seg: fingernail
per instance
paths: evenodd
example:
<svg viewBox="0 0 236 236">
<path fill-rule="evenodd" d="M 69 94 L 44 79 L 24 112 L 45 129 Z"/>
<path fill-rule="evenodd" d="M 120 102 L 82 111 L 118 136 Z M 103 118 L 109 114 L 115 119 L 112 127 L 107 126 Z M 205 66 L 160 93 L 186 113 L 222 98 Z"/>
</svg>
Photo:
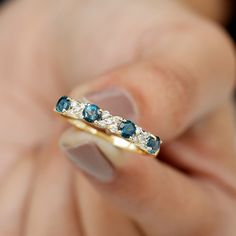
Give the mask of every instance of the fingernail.
<svg viewBox="0 0 236 236">
<path fill-rule="evenodd" d="M 109 89 L 95 92 L 87 94 L 85 97 L 90 101 L 94 103 L 95 103 L 102 108 L 102 109 L 107 110 L 113 115 L 118 115 L 123 117 L 126 119 L 136 120 L 138 116 L 138 113 L 137 106 L 132 96 L 126 91 L 122 89 L 116 88 L 111 88 Z"/>
<path fill-rule="evenodd" d="M 108 182 L 112 181 L 114 174 L 114 169 L 112 165 L 106 157 L 104 153 L 98 148 L 96 144 L 88 142 L 84 143 L 82 143 L 77 146 L 73 147 L 70 147 L 64 144 L 62 144 L 62 148 L 65 153 L 74 164 L 81 170 L 99 181 L 104 182 Z"/>
</svg>

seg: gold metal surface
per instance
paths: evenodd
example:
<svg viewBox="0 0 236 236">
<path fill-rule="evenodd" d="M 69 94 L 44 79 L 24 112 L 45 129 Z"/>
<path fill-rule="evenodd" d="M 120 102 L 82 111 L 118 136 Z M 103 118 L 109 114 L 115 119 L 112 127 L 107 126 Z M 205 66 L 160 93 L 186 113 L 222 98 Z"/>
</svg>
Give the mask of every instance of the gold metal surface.
<svg viewBox="0 0 236 236">
<path fill-rule="evenodd" d="M 120 137 L 116 136 L 112 134 L 108 134 L 103 131 L 93 127 L 80 120 L 66 118 L 70 124 L 71 124 L 80 130 L 87 132 L 103 139 L 110 143 L 119 148 L 125 149 L 125 150 L 141 154 L 146 154 L 151 157 L 155 157 L 154 156 L 147 153 L 134 144 Z"/>
</svg>

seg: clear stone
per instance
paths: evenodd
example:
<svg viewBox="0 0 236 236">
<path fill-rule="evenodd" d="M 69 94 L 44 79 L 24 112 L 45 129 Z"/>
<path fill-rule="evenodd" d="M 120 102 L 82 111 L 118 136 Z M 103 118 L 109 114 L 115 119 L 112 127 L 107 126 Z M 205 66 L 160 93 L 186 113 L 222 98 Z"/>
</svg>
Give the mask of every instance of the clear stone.
<svg viewBox="0 0 236 236">
<path fill-rule="evenodd" d="M 133 142 L 138 144 L 139 142 L 139 137 L 137 136 L 133 136 L 132 139 Z"/>
<path fill-rule="evenodd" d="M 106 120 L 98 120 L 100 121 L 95 121 L 95 124 L 99 126 L 101 128 L 106 128 L 107 125 Z"/>
<path fill-rule="evenodd" d="M 142 133 L 143 131 L 141 127 L 136 127 L 136 134 L 138 135 Z"/>
<path fill-rule="evenodd" d="M 117 124 L 113 124 L 109 126 L 109 130 L 114 133 L 116 133 L 118 131 L 118 127 Z"/>
<path fill-rule="evenodd" d="M 113 124 L 113 122 L 112 118 L 109 118 L 105 120 L 107 125 L 109 125 Z"/>
<path fill-rule="evenodd" d="M 110 120 L 111 122 L 108 127 L 109 130 L 113 133 L 118 133 L 119 129 L 119 126 L 123 119 L 122 118 L 118 116 L 114 116 L 113 118 L 112 116 Z"/>
<path fill-rule="evenodd" d="M 146 132 L 142 130 L 140 134 L 139 134 L 134 137 L 134 141 L 141 149 L 149 151 L 148 150 L 149 148 L 147 146 L 148 138 L 150 137 L 150 133 Z"/>
<path fill-rule="evenodd" d="M 137 144 L 139 144 L 144 138 L 144 132 L 141 127 L 136 126 L 136 136 L 135 134 L 132 138 L 132 141 Z"/>
<path fill-rule="evenodd" d="M 124 120 L 122 118 L 118 116 L 113 116 L 115 117 L 112 117 L 113 122 L 114 122 L 118 124 L 119 124 Z"/>
<path fill-rule="evenodd" d="M 67 114 L 76 118 L 82 118 L 82 112 L 84 108 L 84 104 L 80 103 L 76 101 L 72 101 L 71 105 L 71 109 L 67 112 Z"/>
<path fill-rule="evenodd" d="M 113 133 L 117 133 L 118 131 L 119 124 L 121 123 L 122 119 L 121 117 L 117 116 L 111 116 L 110 113 L 109 113 L 105 111 L 104 113 L 103 111 L 102 119 L 95 122 L 97 126 L 101 128 L 105 128 L 109 130 Z M 107 118 L 104 118 L 105 117 Z"/>
<path fill-rule="evenodd" d="M 139 145 L 143 150 L 147 150 L 148 152 L 149 147 L 146 147 L 148 146 L 144 143 L 142 143 Z"/>
<path fill-rule="evenodd" d="M 78 118 L 83 119 L 83 111 L 85 107 L 85 104 L 81 103 L 80 104 L 78 110 Z"/>
<path fill-rule="evenodd" d="M 138 136 L 140 144 L 141 143 L 146 143 L 149 136 L 149 134 L 148 133 L 144 131 L 145 132 L 141 132 Z"/>
<path fill-rule="evenodd" d="M 102 119 L 108 119 L 106 118 L 111 117 L 110 113 L 107 111 L 103 111 L 102 114 Z"/>
<path fill-rule="evenodd" d="M 96 123 L 99 127 L 104 128 L 106 128 L 113 123 L 111 118 L 113 117 L 110 117 L 106 119 L 101 118 L 103 119 L 101 120 L 96 121 Z"/>
<path fill-rule="evenodd" d="M 71 107 L 75 108 L 77 106 L 78 102 L 76 101 L 72 101 L 71 103 Z"/>
</svg>

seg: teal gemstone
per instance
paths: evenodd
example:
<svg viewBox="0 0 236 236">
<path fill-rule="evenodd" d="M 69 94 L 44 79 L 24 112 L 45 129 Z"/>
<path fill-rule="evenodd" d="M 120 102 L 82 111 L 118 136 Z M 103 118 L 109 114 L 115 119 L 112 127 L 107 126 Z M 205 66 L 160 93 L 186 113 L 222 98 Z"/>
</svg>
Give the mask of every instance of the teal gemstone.
<svg viewBox="0 0 236 236">
<path fill-rule="evenodd" d="M 56 105 L 56 111 L 60 112 L 64 112 L 68 110 L 70 108 L 71 104 L 71 103 L 70 99 L 66 96 L 62 96 L 58 101 Z"/>
<path fill-rule="evenodd" d="M 119 130 L 121 130 L 121 136 L 125 138 L 128 138 L 135 134 L 136 130 L 135 124 L 131 121 L 127 120 L 127 121 L 122 122 L 119 127 Z"/>
<path fill-rule="evenodd" d="M 152 137 L 149 137 L 148 141 L 147 142 L 147 147 L 150 147 L 151 149 L 149 152 L 153 154 L 155 154 L 160 148 L 160 144 L 161 142 L 159 137 L 154 137 L 156 138 Z"/>
<path fill-rule="evenodd" d="M 84 109 L 83 112 L 83 116 L 84 120 L 86 120 L 88 122 L 92 123 L 96 120 L 100 120 L 102 115 L 102 114 L 99 107 L 97 105 L 93 104 L 87 104 Z"/>
</svg>

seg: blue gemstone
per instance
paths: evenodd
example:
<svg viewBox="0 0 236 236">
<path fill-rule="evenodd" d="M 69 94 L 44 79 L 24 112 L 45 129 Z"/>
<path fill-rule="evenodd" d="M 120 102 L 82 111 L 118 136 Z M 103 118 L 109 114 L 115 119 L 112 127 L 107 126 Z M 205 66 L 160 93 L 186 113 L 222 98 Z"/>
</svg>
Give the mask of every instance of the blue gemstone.
<svg viewBox="0 0 236 236">
<path fill-rule="evenodd" d="M 60 112 L 64 112 L 68 110 L 70 107 L 71 103 L 70 99 L 66 96 L 62 96 L 58 101 L 56 105 L 56 111 Z"/>
<path fill-rule="evenodd" d="M 153 138 L 155 137 L 149 137 L 148 141 L 147 142 L 147 146 L 151 148 L 151 150 L 149 152 L 153 154 L 155 154 L 160 148 L 160 144 L 161 142 L 159 137 Z"/>
<path fill-rule="evenodd" d="M 135 124 L 132 122 L 128 120 L 123 122 L 122 122 L 119 127 L 119 130 L 121 130 L 121 136 L 125 138 L 128 138 L 135 134 L 136 130 Z"/>
<path fill-rule="evenodd" d="M 88 122 L 92 123 L 96 120 L 100 120 L 101 119 L 101 115 L 102 115 L 99 107 L 94 104 L 87 104 L 84 109 L 83 112 L 83 116 L 84 120 L 86 120 Z"/>
</svg>

